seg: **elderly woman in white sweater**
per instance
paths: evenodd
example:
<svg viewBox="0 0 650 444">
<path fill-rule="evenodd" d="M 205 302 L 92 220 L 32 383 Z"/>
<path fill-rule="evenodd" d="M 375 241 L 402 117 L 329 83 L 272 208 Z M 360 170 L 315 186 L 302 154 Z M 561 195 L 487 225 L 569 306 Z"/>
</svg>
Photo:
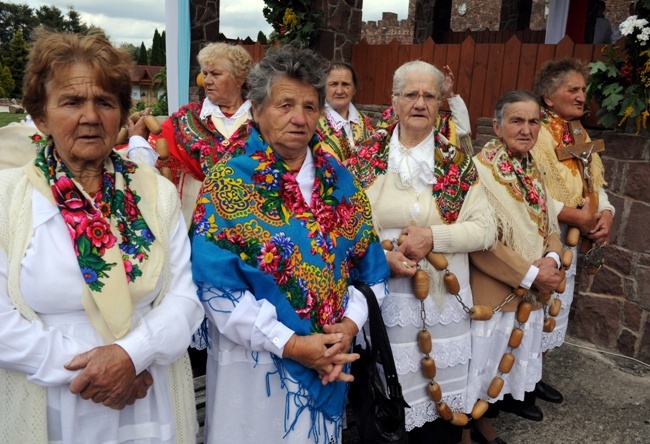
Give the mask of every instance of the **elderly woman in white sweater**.
<svg viewBox="0 0 650 444">
<path fill-rule="evenodd" d="M 410 443 L 457 443 L 461 437 L 461 429 L 440 418 L 436 403 L 428 396 L 427 387 L 432 380 L 422 373 L 421 361 L 426 355 L 418 345 L 418 332 L 425 330 L 433 337 L 431 355 L 437 367 L 436 381 L 442 389 L 442 400 L 455 412 L 465 412 L 468 368 L 471 347 L 469 317 L 462 306 L 472 306 L 472 296 L 469 284 L 468 252 L 490 248 L 496 239 L 496 228 L 473 162 L 461 149 L 452 145 L 435 128 L 441 97 L 443 74 L 432 65 L 418 60 L 401 66 L 395 73 L 393 83 L 393 106 L 399 122 L 380 131 L 357 150 L 347 165 L 366 189 L 380 238 L 389 241 L 406 234 L 404 242 L 386 255 L 391 271 L 388 294 L 384 299 L 382 310 L 405 399 L 410 405 L 406 412 L 406 426 Z M 445 272 L 434 268 L 425 258 L 431 251 L 444 254 L 448 262 L 447 269 L 457 276 L 460 288 L 452 294 L 442 284 Z M 415 297 L 412 279 L 418 269 L 426 270 L 430 282 L 428 296 L 422 302 Z"/>
</svg>

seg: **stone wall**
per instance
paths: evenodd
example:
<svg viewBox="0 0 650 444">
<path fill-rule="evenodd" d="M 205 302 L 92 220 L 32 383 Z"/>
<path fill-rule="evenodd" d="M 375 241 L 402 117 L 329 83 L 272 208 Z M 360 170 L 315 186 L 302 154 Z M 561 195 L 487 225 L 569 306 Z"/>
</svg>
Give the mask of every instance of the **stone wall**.
<svg viewBox="0 0 650 444">
<path fill-rule="evenodd" d="M 198 87 L 195 80 L 200 70 L 199 64 L 196 58 L 199 51 L 207 44 L 213 42 L 217 42 L 219 38 L 219 10 L 220 4 L 219 0 L 190 0 L 190 7 L 191 40 L 190 51 L 190 73 L 189 98 L 190 102 L 202 100 L 204 97 L 203 89 Z"/>
<path fill-rule="evenodd" d="M 362 37 L 372 44 L 388 43 L 395 37 L 402 43 L 408 41 L 409 30 L 405 28 L 410 27 L 411 41 L 424 41 L 431 33 L 431 17 L 436 0 L 409 0 L 409 15 L 407 20 L 397 20 L 397 16 L 393 13 L 385 13 L 380 21 L 362 22 Z M 453 0 L 450 26 L 452 31 L 460 32 L 469 29 L 474 31 L 488 29 L 495 31 L 499 30 L 502 0 Z M 628 17 L 630 0 L 606 0 L 606 7 L 605 16 L 615 28 Z M 530 30 L 545 30 L 547 18 L 549 0 L 532 0 L 530 23 Z M 420 8 L 416 18 L 416 3 Z M 417 28 L 414 37 L 412 28 Z"/>
<path fill-rule="evenodd" d="M 314 8 L 323 12 L 323 20 L 314 49 L 330 60 L 350 62 L 351 57 L 351 47 L 360 41 L 361 37 L 362 28 L 361 24 L 363 0 L 320 0 L 312 2 Z"/>
<path fill-rule="evenodd" d="M 366 40 L 370 44 L 389 44 L 393 39 L 397 39 L 400 44 L 413 44 L 414 25 L 413 21 L 409 19 L 402 20 L 398 20 L 398 15 L 391 12 L 383 12 L 381 21 L 374 21 L 362 22 L 361 29 L 361 38 Z"/>
<path fill-rule="evenodd" d="M 650 363 L 650 236 L 648 228 L 650 217 L 650 132 L 639 136 L 607 131 L 590 131 L 592 138 L 603 138 L 607 149 L 603 156 L 610 200 L 616 209 L 615 224 L 610 246 L 605 249 L 606 264 L 596 276 L 582 273 L 577 281 L 579 285 L 573 307 L 570 329 L 573 334 L 588 340 L 597 345 Z"/>
</svg>

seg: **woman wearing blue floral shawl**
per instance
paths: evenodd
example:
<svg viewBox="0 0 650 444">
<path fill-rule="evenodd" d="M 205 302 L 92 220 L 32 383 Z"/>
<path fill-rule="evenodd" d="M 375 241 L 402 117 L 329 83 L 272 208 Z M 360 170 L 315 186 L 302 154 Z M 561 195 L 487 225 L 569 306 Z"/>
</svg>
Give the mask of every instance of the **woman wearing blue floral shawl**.
<svg viewBox="0 0 650 444">
<path fill-rule="evenodd" d="M 347 384 L 351 379 L 346 365 L 359 357 L 350 353 L 351 341 L 368 318 L 365 298 L 349 285 L 356 280 L 368 283 L 381 300 L 389 270 L 371 222 L 371 212 L 366 196 L 346 169 L 323 149 L 314 132 L 324 101 L 326 62 L 312 51 L 287 46 L 270 52 L 249 74 L 250 95 L 255 123 L 243 153 L 218 163 L 206 179 L 193 218 L 193 271 L 208 318 L 206 335 L 208 348 L 205 442 L 310 442 L 321 443 L 340 442 Z"/>
</svg>

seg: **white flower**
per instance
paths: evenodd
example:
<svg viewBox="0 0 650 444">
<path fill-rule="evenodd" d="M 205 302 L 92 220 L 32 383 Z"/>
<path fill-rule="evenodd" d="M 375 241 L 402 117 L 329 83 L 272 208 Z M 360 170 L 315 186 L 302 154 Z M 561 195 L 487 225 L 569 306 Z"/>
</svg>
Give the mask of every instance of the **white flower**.
<svg viewBox="0 0 650 444">
<path fill-rule="evenodd" d="M 643 28 L 641 32 L 637 37 L 637 38 L 642 45 L 646 44 L 650 38 L 650 27 L 648 28 Z"/>
<path fill-rule="evenodd" d="M 637 15 L 633 15 L 629 17 L 619 25 L 619 29 L 620 29 L 622 35 L 626 36 L 631 34 L 633 32 L 636 19 L 637 19 Z"/>
</svg>

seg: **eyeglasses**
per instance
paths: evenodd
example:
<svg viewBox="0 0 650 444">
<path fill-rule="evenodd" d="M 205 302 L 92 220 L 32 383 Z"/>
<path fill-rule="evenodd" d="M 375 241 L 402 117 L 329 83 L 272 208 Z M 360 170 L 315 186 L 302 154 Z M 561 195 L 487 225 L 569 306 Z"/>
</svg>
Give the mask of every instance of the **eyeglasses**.
<svg viewBox="0 0 650 444">
<path fill-rule="evenodd" d="M 405 101 L 410 103 L 415 102 L 421 97 L 422 97 L 425 103 L 430 104 L 440 100 L 440 96 L 427 92 L 420 93 L 413 91 L 402 93 L 395 95 L 401 98 Z"/>
</svg>

